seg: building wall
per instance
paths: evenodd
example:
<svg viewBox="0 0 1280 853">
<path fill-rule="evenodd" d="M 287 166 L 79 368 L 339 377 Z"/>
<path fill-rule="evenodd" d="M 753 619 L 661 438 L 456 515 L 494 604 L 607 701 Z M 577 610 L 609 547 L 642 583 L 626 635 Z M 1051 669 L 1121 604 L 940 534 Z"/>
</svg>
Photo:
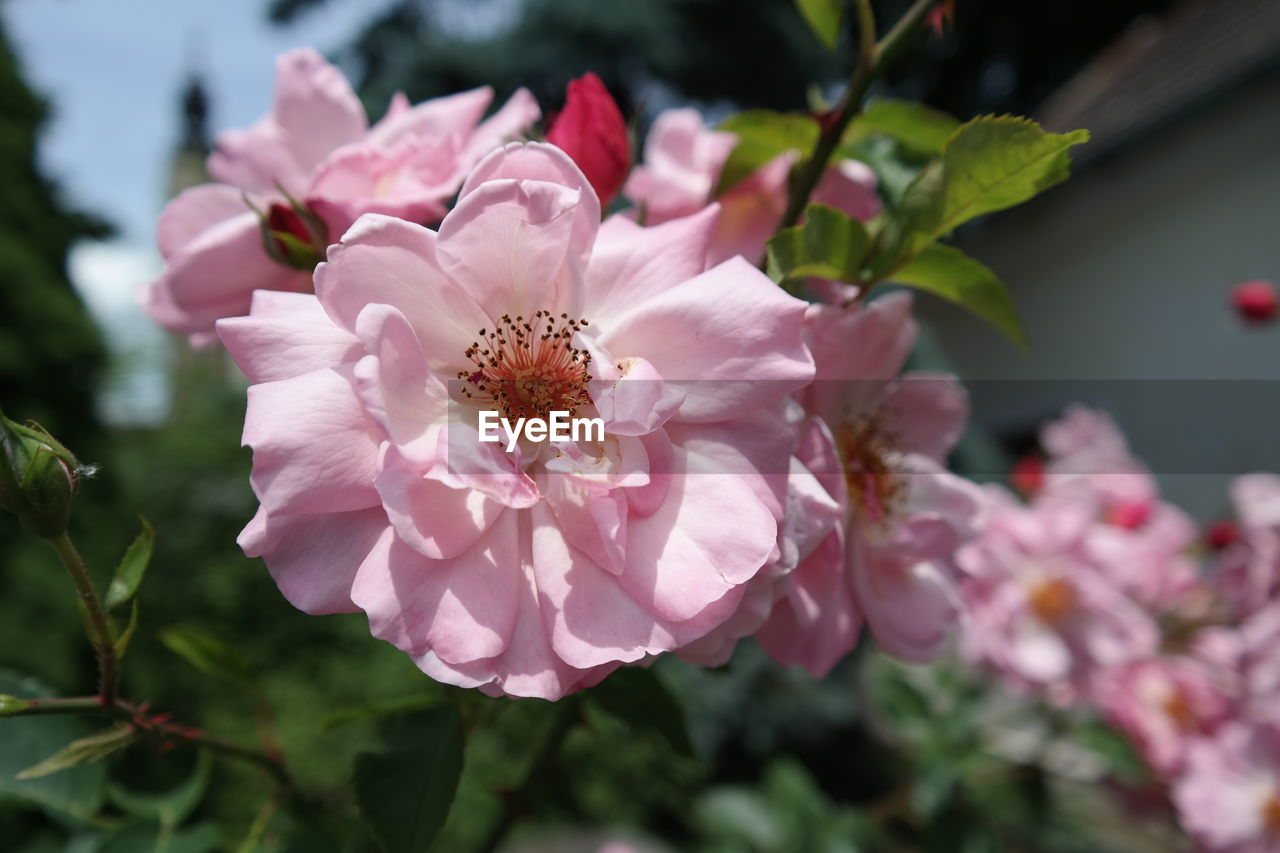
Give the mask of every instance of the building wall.
<svg viewBox="0 0 1280 853">
<path fill-rule="evenodd" d="M 1178 119 L 1166 129 L 1099 160 L 1031 205 L 1000 214 L 961 236 L 961 246 L 995 270 L 1009 284 L 1033 348 L 1026 354 L 964 313 L 925 296 L 919 301 L 942 353 L 974 388 L 976 417 L 998 435 L 1024 431 L 1076 398 L 1110 407 L 1130 434 L 1135 450 L 1164 474 L 1228 474 L 1263 468 L 1280 469 L 1280 382 L 1227 382 L 1223 380 L 1280 380 L 1280 327 L 1245 330 L 1227 306 L 1229 287 L 1250 277 L 1280 281 L 1280 72 L 1269 74 Z M 1202 477 L 1168 477 L 1167 488 L 1202 514 L 1218 512 L 1223 498 L 1207 492 Z M 1216 490 L 1225 476 L 1210 478 Z"/>
</svg>

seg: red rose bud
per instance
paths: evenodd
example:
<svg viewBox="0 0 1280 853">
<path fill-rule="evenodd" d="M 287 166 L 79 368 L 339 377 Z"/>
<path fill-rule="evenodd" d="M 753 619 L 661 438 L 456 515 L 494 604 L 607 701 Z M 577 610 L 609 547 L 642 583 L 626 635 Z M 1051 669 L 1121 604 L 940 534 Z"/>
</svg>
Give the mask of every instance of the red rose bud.
<svg viewBox="0 0 1280 853">
<path fill-rule="evenodd" d="M 260 224 L 264 248 L 271 258 L 281 264 L 297 269 L 311 271 L 323 259 L 328 242 L 327 226 L 312 210 L 289 197 L 288 204 L 273 201 L 265 214 L 259 211 Z"/>
<path fill-rule="evenodd" d="M 1237 541 L 1240 537 L 1239 527 L 1235 522 L 1228 520 L 1221 520 L 1210 525 L 1205 532 L 1205 540 L 1209 547 L 1216 551 L 1224 549 Z"/>
<path fill-rule="evenodd" d="M 1042 488 L 1045 475 L 1044 471 L 1045 463 L 1042 457 L 1034 455 L 1029 455 L 1015 463 L 1010 473 L 1009 478 L 1011 485 L 1024 496 L 1029 497 L 1033 495 Z"/>
<path fill-rule="evenodd" d="M 565 151 L 581 169 L 599 197 L 602 206 L 607 206 L 622 187 L 631 164 L 631 153 L 626 124 L 616 103 L 596 73 L 588 73 L 568 84 L 565 106 L 547 131 L 547 141 Z"/>
<path fill-rule="evenodd" d="M 954 23 L 955 7 L 955 0 L 945 0 L 936 6 L 927 14 L 926 23 L 933 31 L 936 37 L 942 38 L 947 25 Z"/>
<path fill-rule="evenodd" d="M 77 485 L 75 474 L 78 464 L 74 455 L 39 427 L 26 427 L 10 421 L 0 413 L 0 508 L 14 513 L 27 528 L 37 535 L 51 540 L 65 533 L 70 516 L 72 499 Z"/>
<path fill-rule="evenodd" d="M 1263 280 L 1252 280 L 1236 285 L 1232 290 L 1231 301 L 1236 313 L 1246 322 L 1258 324 L 1270 322 L 1275 318 L 1280 304 L 1273 284 Z"/>
</svg>

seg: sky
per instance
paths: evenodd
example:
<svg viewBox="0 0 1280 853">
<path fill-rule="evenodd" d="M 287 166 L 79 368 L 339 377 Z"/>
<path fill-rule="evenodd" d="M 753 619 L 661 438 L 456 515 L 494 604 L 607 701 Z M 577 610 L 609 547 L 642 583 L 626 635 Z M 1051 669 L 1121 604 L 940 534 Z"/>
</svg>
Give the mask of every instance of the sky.
<svg viewBox="0 0 1280 853">
<path fill-rule="evenodd" d="M 153 240 L 154 221 L 164 203 L 171 158 L 180 130 L 179 98 L 188 74 L 194 70 L 204 78 L 211 101 L 211 131 L 246 126 L 265 113 L 272 95 L 275 55 L 306 44 L 324 52 L 344 45 L 374 13 L 389 5 L 391 0 L 333 0 L 286 28 L 272 27 L 265 19 L 266 0 L 6 0 L 0 10 L 29 84 L 51 102 L 53 115 L 41 138 L 40 159 L 46 173 L 57 180 L 71 204 L 109 219 L 119 232 L 112 242 L 78 245 L 70 260 L 71 278 L 105 328 L 121 366 L 102 400 L 103 415 L 114 422 L 147 422 L 163 417 L 166 406 L 163 376 L 164 336 L 142 314 L 136 303 L 137 289 L 161 269 Z"/>
</svg>

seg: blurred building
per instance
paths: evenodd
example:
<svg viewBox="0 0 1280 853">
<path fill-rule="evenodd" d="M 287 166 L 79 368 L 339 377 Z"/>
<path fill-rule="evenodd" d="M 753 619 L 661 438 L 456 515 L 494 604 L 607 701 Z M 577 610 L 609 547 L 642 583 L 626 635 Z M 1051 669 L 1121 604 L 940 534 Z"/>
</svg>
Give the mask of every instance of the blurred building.
<svg viewBox="0 0 1280 853">
<path fill-rule="evenodd" d="M 935 300 L 921 299 L 940 348 L 973 389 L 977 418 L 996 436 L 1015 446 L 1069 401 L 1080 400 L 1111 409 L 1130 436 L 1133 447 L 1163 476 L 1172 497 L 1204 515 L 1222 510 L 1221 475 L 1280 466 L 1273 425 L 1280 422 L 1280 382 L 1228 380 L 1280 380 L 1280 326 L 1246 329 L 1228 307 L 1229 289 L 1251 277 L 1280 281 L 1280 4 L 1272 0 L 1218 0 L 1182 4 L 1166 19 L 1141 19 L 1045 103 L 1038 116 L 1048 130 L 1091 129 L 1094 139 L 1077 151 L 1073 178 L 1038 201 L 999 215 L 960 235 L 960 244 L 1008 282 L 1032 343 L 1031 353 L 1023 353 L 967 315 Z"/>
</svg>

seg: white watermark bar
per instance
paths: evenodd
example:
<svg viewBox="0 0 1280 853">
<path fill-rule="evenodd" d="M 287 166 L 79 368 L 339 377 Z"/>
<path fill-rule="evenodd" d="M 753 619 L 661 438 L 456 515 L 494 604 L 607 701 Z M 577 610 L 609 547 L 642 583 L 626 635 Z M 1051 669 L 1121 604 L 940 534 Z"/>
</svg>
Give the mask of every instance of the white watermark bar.
<svg viewBox="0 0 1280 853">
<path fill-rule="evenodd" d="M 548 418 L 530 417 L 519 417 L 514 422 L 494 411 L 480 410 L 477 427 L 480 441 L 487 443 L 500 443 L 505 436 L 505 451 L 512 452 L 522 438 L 535 443 L 550 441 L 595 441 L 604 441 L 604 421 L 598 417 L 572 417 L 570 411 L 558 410 L 549 412 Z"/>
</svg>

